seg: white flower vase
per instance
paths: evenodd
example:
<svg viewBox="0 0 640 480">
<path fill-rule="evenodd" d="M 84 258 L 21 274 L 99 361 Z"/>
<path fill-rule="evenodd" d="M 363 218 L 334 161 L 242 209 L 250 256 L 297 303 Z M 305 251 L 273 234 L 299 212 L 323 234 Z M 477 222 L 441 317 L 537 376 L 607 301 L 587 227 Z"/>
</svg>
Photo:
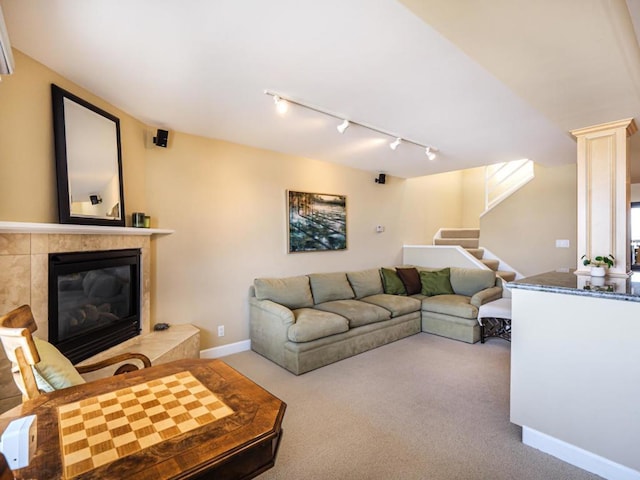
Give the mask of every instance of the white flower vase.
<svg viewBox="0 0 640 480">
<path fill-rule="evenodd" d="M 605 267 L 601 266 L 591 266 L 590 271 L 590 275 L 593 277 L 603 277 L 606 275 L 606 271 Z"/>
</svg>

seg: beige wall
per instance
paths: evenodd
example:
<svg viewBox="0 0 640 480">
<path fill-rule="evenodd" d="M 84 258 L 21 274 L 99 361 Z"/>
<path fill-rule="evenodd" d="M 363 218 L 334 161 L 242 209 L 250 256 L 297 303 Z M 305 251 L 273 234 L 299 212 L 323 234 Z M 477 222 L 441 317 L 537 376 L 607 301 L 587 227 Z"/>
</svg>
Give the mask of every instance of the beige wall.
<svg viewBox="0 0 640 480">
<path fill-rule="evenodd" d="M 477 168 L 469 169 L 462 171 L 462 226 L 466 228 L 480 228 L 480 217 L 484 210 L 485 200 L 485 167 L 479 167 Z"/>
<path fill-rule="evenodd" d="M 408 245 L 425 244 L 432 244 L 434 236 L 440 227 L 462 227 L 462 171 L 457 171 L 441 174 L 407 179 L 404 197 L 404 208 L 401 212 L 404 229 L 403 243 Z"/>
<path fill-rule="evenodd" d="M 535 179 L 483 216 L 480 221 L 481 231 L 480 244 L 493 252 L 526 276 L 532 275 L 564 267 L 576 268 L 577 217 L 576 212 L 576 164 L 557 167 L 545 167 L 535 164 Z M 571 248 L 555 248 L 555 239 L 569 239 Z"/>
<path fill-rule="evenodd" d="M 94 95 L 67 80 L 29 57 L 14 49 L 16 67 L 14 75 L 4 76 L 0 86 L 0 221 L 46 222 L 58 222 L 57 197 L 50 84 L 54 83 L 120 118 L 121 127 L 125 204 L 127 212 L 144 211 L 144 159 L 143 124 Z"/>
<path fill-rule="evenodd" d="M 317 272 L 353 270 L 400 263 L 403 243 L 407 238 L 416 241 L 435 228 L 445 215 L 459 215 L 458 173 L 412 181 L 389 177 L 384 185 L 375 184 L 374 174 L 317 161 L 179 133 L 172 132 L 169 149 L 154 148 L 148 152 L 146 177 L 147 211 L 152 217 L 152 225 L 177 230 L 174 234 L 154 241 L 155 269 L 152 310 L 157 321 L 194 323 L 201 328 L 203 348 L 240 341 L 248 338 L 248 292 L 254 278 L 262 276 L 283 276 Z M 287 254 L 286 189 L 347 195 L 348 247 L 347 251 Z M 225 338 L 217 338 L 217 325 L 225 325 Z M 376 224 L 385 226 L 384 233 L 375 233 Z"/>
</svg>

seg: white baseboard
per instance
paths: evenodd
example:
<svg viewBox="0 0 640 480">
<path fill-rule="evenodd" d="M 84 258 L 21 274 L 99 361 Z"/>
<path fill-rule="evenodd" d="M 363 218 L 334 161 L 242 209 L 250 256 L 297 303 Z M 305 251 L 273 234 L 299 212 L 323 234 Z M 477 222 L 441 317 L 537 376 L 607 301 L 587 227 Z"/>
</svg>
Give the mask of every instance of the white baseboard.
<svg viewBox="0 0 640 480">
<path fill-rule="evenodd" d="M 237 353 L 250 350 L 251 348 L 251 343 L 250 338 L 246 340 L 242 341 L 217 347 L 213 347 L 205 350 L 200 350 L 200 358 L 207 358 L 211 359 L 218 358 Z"/>
<path fill-rule="evenodd" d="M 609 480 L 640 480 L 640 472 L 565 442 L 527 427 L 523 426 L 522 431 L 522 442 L 527 445 L 542 451 L 573 465 L 595 474 L 599 475 Z"/>
</svg>

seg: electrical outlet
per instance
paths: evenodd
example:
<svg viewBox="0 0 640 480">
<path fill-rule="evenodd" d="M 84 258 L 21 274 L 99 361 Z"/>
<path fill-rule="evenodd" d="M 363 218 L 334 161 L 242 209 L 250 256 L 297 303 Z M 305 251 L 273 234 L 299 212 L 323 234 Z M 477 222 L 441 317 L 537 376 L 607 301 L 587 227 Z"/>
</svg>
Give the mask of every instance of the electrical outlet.
<svg viewBox="0 0 640 480">
<path fill-rule="evenodd" d="M 218 325 L 218 337 L 223 337 L 225 334 L 224 329 L 224 325 L 220 325 L 219 327 Z"/>
<path fill-rule="evenodd" d="M 560 240 L 556 240 L 556 248 L 569 248 L 570 246 L 570 241 L 567 239 L 558 239 Z"/>
</svg>

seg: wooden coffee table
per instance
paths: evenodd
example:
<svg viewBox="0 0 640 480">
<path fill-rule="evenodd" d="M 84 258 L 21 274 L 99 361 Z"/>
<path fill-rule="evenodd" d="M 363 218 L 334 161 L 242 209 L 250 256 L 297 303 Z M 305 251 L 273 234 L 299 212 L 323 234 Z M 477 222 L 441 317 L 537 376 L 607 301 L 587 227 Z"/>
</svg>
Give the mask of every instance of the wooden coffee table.
<svg viewBox="0 0 640 480">
<path fill-rule="evenodd" d="M 284 403 L 219 360 L 187 359 L 152 367 L 42 395 L 0 415 L 0 430 L 4 431 L 10 420 L 34 413 L 37 417 L 37 448 L 35 456 L 28 467 L 13 471 L 17 479 L 91 478 L 110 479 L 134 478 L 155 480 L 196 478 L 251 479 L 273 466 L 282 432 L 281 425 L 286 407 Z"/>
</svg>

